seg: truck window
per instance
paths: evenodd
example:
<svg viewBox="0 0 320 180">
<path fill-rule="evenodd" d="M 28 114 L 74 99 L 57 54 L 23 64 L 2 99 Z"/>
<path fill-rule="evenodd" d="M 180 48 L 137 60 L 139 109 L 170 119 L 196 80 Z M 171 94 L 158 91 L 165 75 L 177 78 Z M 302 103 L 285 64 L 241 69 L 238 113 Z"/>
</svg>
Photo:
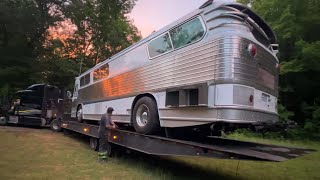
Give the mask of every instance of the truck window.
<svg viewBox="0 0 320 180">
<path fill-rule="evenodd" d="M 199 40 L 203 37 L 205 30 L 199 17 L 198 17 L 182 25 L 177 27 L 174 29 L 170 31 L 170 37 L 171 35 L 173 45 L 175 49 L 178 48 L 182 47 L 188 44 L 195 42 Z"/>
<path fill-rule="evenodd" d="M 90 83 L 90 73 L 86 74 L 85 76 L 81 77 L 80 82 L 80 87 L 84 86 Z"/>
<path fill-rule="evenodd" d="M 95 82 L 99 80 L 107 78 L 109 74 L 109 64 L 106 64 L 104 65 L 99 68 L 95 70 L 94 69 L 93 76 L 93 81 Z"/>
<path fill-rule="evenodd" d="M 162 54 L 171 50 L 172 50 L 172 45 L 169 36 L 169 34 L 167 33 L 153 40 L 149 43 L 148 48 L 150 58 L 152 58 Z"/>
</svg>

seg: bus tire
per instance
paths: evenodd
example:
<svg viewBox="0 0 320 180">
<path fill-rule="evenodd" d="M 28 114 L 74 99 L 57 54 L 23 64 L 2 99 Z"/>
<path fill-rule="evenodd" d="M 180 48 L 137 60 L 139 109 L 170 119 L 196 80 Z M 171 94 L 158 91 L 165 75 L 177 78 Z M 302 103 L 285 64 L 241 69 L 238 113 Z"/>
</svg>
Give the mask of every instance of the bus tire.
<svg viewBox="0 0 320 180">
<path fill-rule="evenodd" d="M 82 123 L 83 119 L 83 110 L 81 105 L 79 106 L 78 106 L 76 114 L 76 118 L 77 122 Z"/>
<path fill-rule="evenodd" d="M 61 125 L 61 121 L 58 119 L 53 119 L 50 124 L 50 126 L 51 130 L 55 132 L 59 132 L 62 131 Z"/>
<path fill-rule="evenodd" d="M 137 132 L 143 134 L 152 134 L 158 131 L 160 128 L 159 118 L 157 106 L 155 101 L 149 97 L 141 97 L 137 102 L 134 107 L 133 111 L 132 122 L 133 126 L 136 131 Z"/>
</svg>

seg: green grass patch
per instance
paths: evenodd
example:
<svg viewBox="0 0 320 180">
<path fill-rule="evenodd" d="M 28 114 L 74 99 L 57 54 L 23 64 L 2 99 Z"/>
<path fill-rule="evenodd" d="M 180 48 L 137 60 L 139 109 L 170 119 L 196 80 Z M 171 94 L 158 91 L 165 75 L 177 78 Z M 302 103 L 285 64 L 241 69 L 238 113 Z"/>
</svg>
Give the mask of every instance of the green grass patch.
<svg viewBox="0 0 320 180">
<path fill-rule="evenodd" d="M 202 179 L 320 179 L 320 144 L 312 141 L 305 142 L 297 141 L 292 142 L 286 141 L 278 141 L 247 137 L 241 134 L 234 134 L 229 136 L 238 139 L 266 143 L 270 143 L 291 146 L 311 148 L 318 150 L 317 152 L 295 159 L 279 163 L 230 160 L 224 160 L 208 158 L 180 157 L 162 157 L 150 156 L 138 153 L 133 155 L 124 155 L 120 157 L 110 158 L 107 164 L 101 164 L 97 162 L 97 153 L 89 149 L 88 142 L 80 138 L 65 136 L 61 133 L 54 133 L 45 129 L 32 129 L 11 127 L 9 128 L 0 128 L 0 179 L 124 179 L 128 180 L 133 179 Z"/>
</svg>

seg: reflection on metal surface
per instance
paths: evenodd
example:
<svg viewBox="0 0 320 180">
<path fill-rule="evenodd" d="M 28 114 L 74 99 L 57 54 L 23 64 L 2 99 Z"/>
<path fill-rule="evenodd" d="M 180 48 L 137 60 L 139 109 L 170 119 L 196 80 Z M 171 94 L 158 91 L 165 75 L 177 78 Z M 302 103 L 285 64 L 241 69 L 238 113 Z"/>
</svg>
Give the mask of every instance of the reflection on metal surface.
<svg viewBox="0 0 320 180">
<path fill-rule="evenodd" d="M 257 55 L 258 62 L 247 53 L 246 46 L 250 41 L 242 38 L 234 37 L 227 37 L 216 40 L 210 42 L 194 48 L 190 50 L 181 52 L 165 58 L 160 58 L 145 66 L 102 81 L 80 90 L 79 98 L 80 102 L 92 101 L 102 99 L 109 100 L 121 97 L 132 96 L 145 92 L 159 91 L 174 87 L 196 84 L 204 82 L 222 80 L 237 80 L 239 84 L 250 82 L 254 83 L 256 86 L 270 89 L 270 81 L 261 81 L 258 72 L 258 66 L 264 66 L 266 72 L 273 76 L 274 80 L 272 84 L 277 84 L 277 74 L 274 69 L 276 62 L 272 56 L 267 53 L 263 53 L 262 47 L 257 49 L 262 52 Z M 271 93 L 276 94 L 276 88 Z"/>
<path fill-rule="evenodd" d="M 93 71 L 93 78 L 94 82 L 98 81 L 99 80 L 107 78 L 109 74 L 109 64 L 105 64 L 103 65 L 97 69 Z"/>
</svg>

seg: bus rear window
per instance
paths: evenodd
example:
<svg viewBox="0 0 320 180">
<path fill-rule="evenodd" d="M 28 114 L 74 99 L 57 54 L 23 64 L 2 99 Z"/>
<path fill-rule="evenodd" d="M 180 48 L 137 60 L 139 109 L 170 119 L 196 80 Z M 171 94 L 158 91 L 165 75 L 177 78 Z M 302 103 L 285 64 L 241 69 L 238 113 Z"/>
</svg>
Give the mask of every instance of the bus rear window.
<svg viewBox="0 0 320 180">
<path fill-rule="evenodd" d="M 171 50 L 172 50 L 172 47 L 168 32 L 165 34 L 153 40 L 149 43 L 148 48 L 150 58 L 152 58 L 162 54 Z"/>
<path fill-rule="evenodd" d="M 199 18 L 196 18 L 170 31 L 170 35 L 172 39 L 173 45 L 175 49 L 178 48 L 182 47 L 191 43 L 195 42 L 199 40 L 203 37 L 205 30 Z"/>
<path fill-rule="evenodd" d="M 95 82 L 99 80 L 107 78 L 109 74 L 109 64 L 106 64 L 102 66 L 95 70 L 94 69 L 93 76 L 93 81 Z"/>
</svg>

